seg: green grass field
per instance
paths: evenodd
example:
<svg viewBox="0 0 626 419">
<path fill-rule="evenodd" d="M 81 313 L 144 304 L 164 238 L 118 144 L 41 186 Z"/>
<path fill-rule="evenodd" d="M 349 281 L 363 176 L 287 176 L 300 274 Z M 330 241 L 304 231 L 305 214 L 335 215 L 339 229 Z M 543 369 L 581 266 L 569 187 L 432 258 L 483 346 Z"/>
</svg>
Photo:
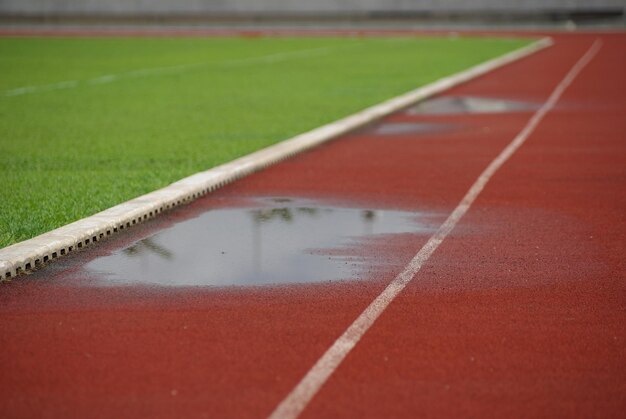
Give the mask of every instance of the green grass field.
<svg viewBox="0 0 626 419">
<path fill-rule="evenodd" d="M 0 38 L 0 238 L 0 248 L 53 229 L 198 172 L 329 122 L 472 65 L 527 44 L 529 40 L 462 38 L 369 39 L 365 38 L 231 38 L 127 39 L 47 38 L 22 39 Z"/>
</svg>

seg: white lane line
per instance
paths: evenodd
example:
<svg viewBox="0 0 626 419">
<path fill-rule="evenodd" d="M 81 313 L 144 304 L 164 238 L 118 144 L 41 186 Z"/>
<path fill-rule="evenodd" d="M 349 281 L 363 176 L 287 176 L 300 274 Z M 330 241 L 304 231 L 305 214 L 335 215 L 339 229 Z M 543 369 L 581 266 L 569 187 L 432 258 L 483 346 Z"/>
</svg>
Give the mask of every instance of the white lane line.
<svg viewBox="0 0 626 419">
<path fill-rule="evenodd" d="M 105 75 L 85 80 L 72 80 L 36 86 L 25 86 L 0 92 L 0 96 L 9 97 L 74 88 L 84 85 L 89 86 L 105 84 L 115 82 L 124 79 L 180 73 L 193 69 L 212 66 L 221 67 L 237 67 L 258 64 L 272 64 L 292 59 L 305 58 L 325 54 L 333 50 L 359 45 L 361 44 L 353 44 L 334 47 L 320 47 L 276 53 L 269 54 L 257 57 L 229 60 L 216 63 L 202 63 L 150 68 L 134 70 L 122 73 Z"/>
<path fill-rule="evenodd" d="M 527 139 L 546 115 L 555 105 L 565 90 L 583 69 L 593 58 L 603 43 L 597 38 L 592 45 L 570 70 L 553 91 L 547 100 L 512 141 L 489 165 L 481 174 L 457 206 L 446 220 L 403 270 L 385 289 L 359 316 L 333 344 L 278 406 L 269 417 L 273 419 L 289 419 L 298 417 L 311 400 L 380 315 L 421 269 L 424 264 L 470 208 L 491 177 L 515 152 Z"/>
</svg>

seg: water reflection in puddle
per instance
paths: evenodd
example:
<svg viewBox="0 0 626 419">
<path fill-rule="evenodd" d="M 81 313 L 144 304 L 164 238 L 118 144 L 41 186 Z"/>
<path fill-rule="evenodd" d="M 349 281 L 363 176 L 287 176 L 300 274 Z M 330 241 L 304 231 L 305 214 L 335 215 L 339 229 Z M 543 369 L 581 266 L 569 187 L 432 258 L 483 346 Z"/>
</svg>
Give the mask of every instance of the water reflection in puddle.
<svg viewBox="0 0 626 419">
<path fill-rule="evenodd" d="M 443 96 L 424 101 L 419 103 L 408 110 L 408 114 L 427 114 L 431 115 L 442 114 L 460 114 L 483 113 L 497 113 L 521 111 L 530 111 L 536 109 L 537 105 L 529 102 L 490 98 L 466 96 Z"/>
<path fill-rule="evenodd" d="M 442 132 L 451 129 L 452 125 L 448 124 L 421 122 L 387 122 L 379 125 L 374 129 L 374 133 L 378 135 L 387 135 L 391 136 L 398 135 L 402 135 L 421 134 Z"/>
<path fill-rule="evenodd" d="M 324 206 L 305 201 L 285 199 L 258 199 L 256 207 L 217 209 L 208 211 L 167 228 L 126 248 L 93 260 L 84 267 L 99 285 L 144 284 L 167 286 L 211 286 L 301 283 L 351 278 L 368 261 L 361 257 L 345 255 L 351 251 L 341 251 L 360 245 L 362 239 L 382 234 L 430 232 L 426 214 L 398 211 Z"/>
</svg>

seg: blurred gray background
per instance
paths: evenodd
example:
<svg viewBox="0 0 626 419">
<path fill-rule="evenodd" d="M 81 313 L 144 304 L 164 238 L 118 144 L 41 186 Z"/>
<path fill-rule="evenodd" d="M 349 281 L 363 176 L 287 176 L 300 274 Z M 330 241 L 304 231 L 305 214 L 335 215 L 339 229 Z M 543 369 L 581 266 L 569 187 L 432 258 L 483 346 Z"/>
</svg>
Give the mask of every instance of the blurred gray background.
<svg viewBox="0 0 626 419">
<path fill-rule="evenodd" d="M 442 17 L 467 16 L 475 15 L 496 17 L 535 16 L 542 15 L 556 18 L 562 16 L 582 16 L 623 15 L 626 4 L 626 0 L 290 0 L 73 0 L 0 0 L 0 15 L 7 17 L 33 17 L 46 18 L 78 16 L 140 17 L 237 18 L 323 18 L 332 17 L 355 18 L 401 18 L 437 16 Z"/>
<path fill-rule="evenodd" d="M 85 26 L 105 28 L 113 26 L 206 27 L 272 28 L 277 27 L 338 27 L 357 28 L 361 27 L 448 28 L 468 29 L 490 27 L 515 27 L 528 29 L 549 27 L 570 30 L 581 28 L 626 28 L 626 0 L 0 0 L 0 27 L 32 26 L 49 27 Z"/>
</svg>

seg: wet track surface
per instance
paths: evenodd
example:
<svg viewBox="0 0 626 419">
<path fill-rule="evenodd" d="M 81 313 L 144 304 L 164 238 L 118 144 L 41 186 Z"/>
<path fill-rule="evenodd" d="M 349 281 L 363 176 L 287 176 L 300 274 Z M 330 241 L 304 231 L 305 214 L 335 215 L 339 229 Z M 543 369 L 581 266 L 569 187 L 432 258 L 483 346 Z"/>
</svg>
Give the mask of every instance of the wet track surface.
<svg viewBox="0 0 626 419">
<path fill-rule="evenodd" d="M 0 410 L 8 416 L 99 417 L 267 417 L 333 343 L 419 250 L 484 169 L 520 131 L 566 73 L 599 36 L 605 44 L 523 146 L 492 179 L 471 209 L 415 278 L 368 331 L 304 411 L 303 417 L 621 417 L 626 409 L 626 274 L 625 173 L 626 92 L 622 77 L 626 70 L 624 34 L 561 34 L 551 48 L 458 87 L 420 105 L 234 183 L 198 201 L 163 215 L 3 286 L 0 293 L 0 334 L 2 338 Z M 273 247 L 295 249 L 295 255 L 274 254 Z M 306 237 L 295 246 L 290 231 Z M 143 266 L 153 271 L 147 278 L 138 274 Z M 205 265 L 212 265 L 211 275 L 199 275 Z M 283 273 L 280 261 L 293 257 Z M 190 268 L 186 274 L 173 275 L 176 270 Z"/>
<path fill-rule="evenodd" d="M 491 113 L 501 113 L 521 111 L 532 111 L 537 109 L 539 105 L 535 103 L 513 100 L 505 98 L 484 97 L 474 96 L 443 96 L 419 103 L 408 110 L 409 114 L 437 115 L 464 114 Z"/>
<path fill-rule="evenodd" d="M 420 139 L 419 134 L 434 134 L 447 131 L 458 128 L 451 124 L 443 124 L 424 122 L 390 122 L 377 125 L 377 126 L 370 131 L 376 135 L 396 136 L 399 135 L 414 135 L 416 139 Z"/>
<path fill-rule="evenodd" d="M 82 267 L 85 277 L 78 279 L 78 283 L 105 286 L 140 284 L 177 287 L 200 286 L 256 285 L 315 282 L 359 278 L 359 271 L 376 260 L 350 253 L 349 249 L 358 246 L 361 241 L 384 235 L 407 233 L 431 234 L 434 230 L 427 214 L 389 210 L 324 206 L 318 202 L 285 198 L 259 198 L 251 200 L 243 207 L 226 207 L 209 210 L 179 221 L 136 242 L 90 261 Z M 73 261 L 60 261 L 56 269 L 63 269 L 63 265 L 74 266 Z"/>
</svg>

